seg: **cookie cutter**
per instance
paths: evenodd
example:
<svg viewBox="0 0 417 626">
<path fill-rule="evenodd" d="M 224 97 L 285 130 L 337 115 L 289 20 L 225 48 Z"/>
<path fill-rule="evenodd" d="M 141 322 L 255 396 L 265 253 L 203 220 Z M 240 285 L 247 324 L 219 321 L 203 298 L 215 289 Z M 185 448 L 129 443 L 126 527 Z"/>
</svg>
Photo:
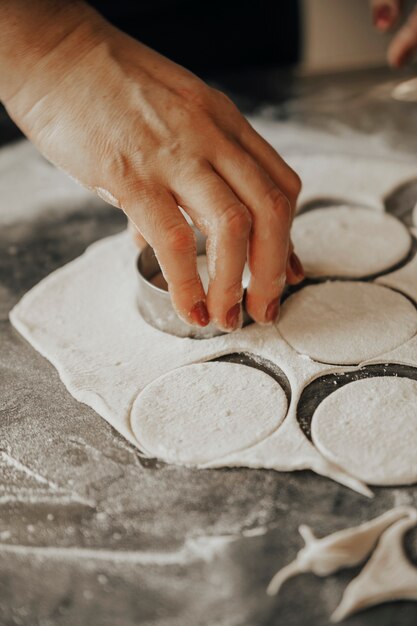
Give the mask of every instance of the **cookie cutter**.
<svg viewBox="0 0 417 626">
<path fill-rule="evenodd" d="M 226 334 L 210 323 L 207 327 L 191 326 L 179 318 L 172 304 L 169 291 L 150 282 L 161 273 L 161 269 L 153 249 L 148 244 L 140 252 L 136 264 L 138 277 L 137 306 L 142 317 L 148 324 L 161 331 L 183 338 L 207 339 Z M 196 240 L 197 255 L 206 254 L 206 238 L 201 232 L 194 228 Z M 250 319 L 244 310 L 243 315 L 243 325 L 250 323 Z"/>
</svg>

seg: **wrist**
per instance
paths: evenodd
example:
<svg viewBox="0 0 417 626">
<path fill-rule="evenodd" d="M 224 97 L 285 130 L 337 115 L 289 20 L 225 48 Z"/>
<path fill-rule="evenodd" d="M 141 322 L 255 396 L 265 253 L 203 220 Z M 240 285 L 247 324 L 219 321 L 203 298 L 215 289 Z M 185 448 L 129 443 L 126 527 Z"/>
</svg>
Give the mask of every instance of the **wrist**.
<svg viewBox="0 0 417 626">
<path fill-rule="evenodd" d="M 94 38 L 104 20 L 93 9 L 83 2 L 77 0 L 70 3 L 58 0 L 43 0 L 31 6 L 24 0 L 5 0 L 0 7 L 0 23 L 3 33 L 0 44 L 0 100 L 8 107 L 13 100 L 18 100 L 20 93 L 30 90 L 32 84 L 36 90 L 42 91 L 42 86 L 49 82 L 48 78 L 54 80 L 58 80 L 67 67 L 74 66 L 79 58 L 94 45 Z"/>
</svg>

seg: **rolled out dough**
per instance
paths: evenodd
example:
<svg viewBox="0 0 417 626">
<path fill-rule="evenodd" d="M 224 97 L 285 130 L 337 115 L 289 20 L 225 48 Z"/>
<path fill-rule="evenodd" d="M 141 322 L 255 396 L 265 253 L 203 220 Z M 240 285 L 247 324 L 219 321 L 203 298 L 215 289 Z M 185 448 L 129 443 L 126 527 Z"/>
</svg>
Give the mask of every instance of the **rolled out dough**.
<svg viewBox="0 0 417 626">
<path fill-rule="evenodd" d="M 325 457 L 338 463 L 345 470 L 369 484 L 380 485 L 393 485 L 414 483 L 417 479 L 417 381 L 393 376 L 364 379 L 347 384 L 331 394 L 321 403 L 314 414 L 312 422 L 312 436 L 314 444 Z"/>
<path fill-rule="evenodd" d="M 364 283 L 348 281 L 335 281 L 305 287 L 288 298 L 283 304 L 281 317 L 278 328 L 285 340 L 298 352 L 320 362 L 332 364 L 357 364 L 401 345 L 414 336 L 417 331 L 417 313 L 415 307 L 403 296 L 387 288 L 371 283 Z"/>
<path fill-rule="evenodd" d="M 340 206 L 311 210 L 297 217 L 293 222 L 292 237 L 295 248 L 302 261 L 307 277 L 334 276 L 358 278 L 375 274 L 390 269 L 406 257 L 411 245 L 411 237 L 405 226 L 396 218 L 388 214 L 369 209 L 349 206 Z"/>
<path fill-rule="evenodd" d="M 286 396 L 279 384 L 267 374 L 252 367 L 226 362 L 210 362 L 190 365 L 176 369 L 150 384 L 138 397 L 133 406 L 131 416 L 131 427 L 140 445 L 148 453 L 168 462 L 189 465 L 200 465 L 225 455 L 254 445 L 272 433 L 284 419 L 287 409 Z"/>
<path fill-rule="evenodd" d="M 67 388 L 76 399 L 89 405 L 139 449 L 143 444 L 136 438 L 131 425 L 132 407 L 139 395 L 150 384 L 177 368 L 196 363 L 208 362 L 219 356 L 239 352 L 247 352 L 260 359 L 264 358 L 280 367 L 290 381 L 292 397 L 297 397 L 307 382 L 325 372 L 329 367 L 301 357 L 279 336 L 275 326 L 260 327 L 254 324 L 236 332 L 205 340 L 182 339 L 156 330 L 141 318 L 136 301 L 137 287 L 136 260 L 137 250 L 129 233 L 125 232 L 95 243 L 80 257 L 50 275 L 25 295 L 10 313 L 11 322 L 34 347 L 54 364 Z M 223 456 L 219 450 L 218 459 L 199 466 L 208 467 L 243 466 L 288 471 L 312 469 L 368 496 L 372 493 L 358 480 L 325 459 L 302 432 L 296 418 L 296 403 L 291 402 L 284 422 L 262 441 L 243 450 Z M 251 386 L 252 395 L 258 398 L 258 389 Z M 279 409 L 275 417 L 279 421 Z"/>
</svg>

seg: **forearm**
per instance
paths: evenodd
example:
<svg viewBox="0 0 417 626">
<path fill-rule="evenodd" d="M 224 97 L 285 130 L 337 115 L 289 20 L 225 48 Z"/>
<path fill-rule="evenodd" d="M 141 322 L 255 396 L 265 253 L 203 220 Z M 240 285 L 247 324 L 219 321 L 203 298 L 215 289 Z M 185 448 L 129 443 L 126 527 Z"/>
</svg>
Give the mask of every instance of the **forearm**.
<svg viewBox="0 0 417 626">
<path fill-rule="evenodd" d="M 19 92 L 24 86 L 27 80 L 36 77 L 41 89 L 42 73 L 51 66 L 50 59 L 54 57 L 54 71 L 58 78 L 60 71 L 60 64 L 75 63 L 91 40 L 91 16 L 98 16 L 86 3 L 77 0 L 69 2 L 61 0 L 0 0 L 0 26 L 2 34 L 0 41 L 0 99 L 7 105 Z M 71 52 L 71 59 L 64 54 L 66 46 Z M 55 55 L 57 49 L 61 49 L 61 54 Z"/>
</svg>

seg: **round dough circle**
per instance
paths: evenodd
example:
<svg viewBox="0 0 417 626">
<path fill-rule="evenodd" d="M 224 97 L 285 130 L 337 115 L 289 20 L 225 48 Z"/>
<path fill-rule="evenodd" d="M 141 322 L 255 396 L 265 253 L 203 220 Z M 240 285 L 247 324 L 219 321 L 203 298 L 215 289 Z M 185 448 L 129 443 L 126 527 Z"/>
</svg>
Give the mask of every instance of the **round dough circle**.
<svg viewBox="0 0 417 626">
<path fill-rule="evenodd" d="M 388 270 L 406 257 L 411 247 L 411 237 L 406 227 L 397 219 L 391 215 L 359 207 L 342 206 L 312 210 L 299 216 L 294 221 L 292 229 L 292 238 L 297 254 L 301 258 L 307 277 L 334 276 L 358 278 L 375 274 Z"/>
<path fill-rule="evenodd" d="M 347 384 L 330 395 L 321 403 L 314 414 L 312 422 L 312 439 L 319 451 L 329 460 L 334 462 L 353 475 L 367 483 L 377 485 L 388 485 L 409 484 L 417 481 L 417 381 L 393 376 L 364 379 Z"/>
<path fill-rule="evenodd" d="M 305 287 L 288 298 L 282 306 L 282 313 L 278 328 L 284 338 L 296 351 L 317 361 L 331 364 L 352 365 L 385 353 L 403 344 L 417 333 L 417 310 L 403 295 L 376 284 L 347 281 L 335 281 Z"/>
<path fill-rule="evenodd" d="M 148 453 L 168 462 L 187 465 L 198 465 L 212 461 L 228 454 L 254 445 L 272 433 L 284 419 L 287 409 L 287 399 L 281 386 L 267 374 L 255 368 L 227 362 L 208 362 L 181 367 L 161 377 L 146 387 L 134 403 L 131 414 L 131 426 L 140 446 Z"/>
</svg>

